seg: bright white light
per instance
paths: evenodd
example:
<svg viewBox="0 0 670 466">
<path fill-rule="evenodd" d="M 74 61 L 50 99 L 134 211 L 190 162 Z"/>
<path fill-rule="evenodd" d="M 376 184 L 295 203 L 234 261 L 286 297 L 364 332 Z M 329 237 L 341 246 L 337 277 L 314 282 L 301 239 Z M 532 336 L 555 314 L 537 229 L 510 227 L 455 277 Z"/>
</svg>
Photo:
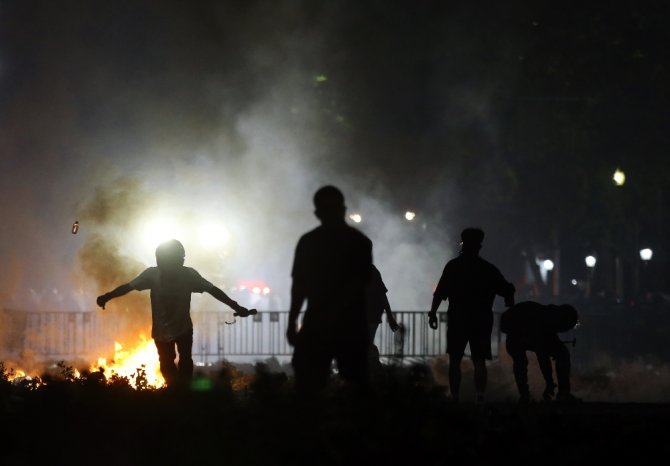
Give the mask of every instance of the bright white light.
<svg viewBox="0 0 670 466">
<path fill-rule="evenodd" d="M 552 271 L 554 267 L 554 262 L 549 259 L 547 259 L 543 261 L 543 267 L 548 271 Z"/>
<path fill-rule="evenodd" d="M 639 251 L 640 256 L 641 260 L 646 261 L 652 260 L 651 259 L 653 255 L 653 251 L 649 248 L 644 248 Z"/>
<path fill-rule="evenodd" d="M 579 283 L 578 282 L 577 280 L 573 278 L 571 281 L 571 283 L 574 287 L 575 286 Z"/>
<path fill-rule="evenodd" d="M 224 225 L 212 222 L 201 225 L 198 226 L 198 234 L 199 242 L 203 247 L 210 248 L 224 245 L 230 240 L 230 234 Z"/>
<path fill-rule="evenodd" d="M 252 293 L 255 294 L 260 294 L 261 292 L 261 288 L 259 287 L 253 287 L 252 289 Z"/>
<path fill-rule="evenodd" d="M 269 294 L 271 291 L 272 290 L 268 287 L 264 287 L 262 290 L 262 293 L 265 295 Z"/>
<path fill-rule="evenodd" d="M 625 183 L 626 179 L 625 173 L 618 168 L 617 168 L 614 173 L 612 178 L 617 186 L 621 186 Z"/>
<path fill-rule="evenodd" d="M 415 213 L 411 211 L 407 211 L 404 216 L 407 221 L 411 221 L 415 218 L 416 214 Z"/>
<path fill-rule="evenodd" d="M 351 214 L 349 217 L 350 219 L 356 223 L 361 223 L 362 219 L 362 217 L 361 215 L 356 213 L 357 214 Z"/>
<path fill-rule="evenodd" d="M 163 242 L 170 239 L 180 239 L 182 235 L 179 226 L 172 219 L 166 218 L 154 218 L 145 223 L 141 229 L 142 242 L 151 250 Z"/>
<path fill-rule="evenodd" d="M 595 257 L 591 255 L 590 255 L 585 258 L 585 262 L 587 267 L 592 268 L 595 266 L 597 261 Z"/>
</svg>

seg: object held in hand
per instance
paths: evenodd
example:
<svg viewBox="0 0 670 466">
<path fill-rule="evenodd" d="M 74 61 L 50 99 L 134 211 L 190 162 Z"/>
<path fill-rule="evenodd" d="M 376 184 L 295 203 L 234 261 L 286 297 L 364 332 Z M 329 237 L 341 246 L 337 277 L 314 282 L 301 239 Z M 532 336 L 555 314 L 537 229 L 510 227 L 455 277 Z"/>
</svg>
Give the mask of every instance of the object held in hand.
<svg viewBox="0 0 670 466">
<path fill-rule="evenodd" d="M 246 310 L 236 311 L 233 316 L 248 317 L 249 315 L 253 315 L 257 314 L 257 310 L 255 309 L 244 309 Z"/>
</svg>

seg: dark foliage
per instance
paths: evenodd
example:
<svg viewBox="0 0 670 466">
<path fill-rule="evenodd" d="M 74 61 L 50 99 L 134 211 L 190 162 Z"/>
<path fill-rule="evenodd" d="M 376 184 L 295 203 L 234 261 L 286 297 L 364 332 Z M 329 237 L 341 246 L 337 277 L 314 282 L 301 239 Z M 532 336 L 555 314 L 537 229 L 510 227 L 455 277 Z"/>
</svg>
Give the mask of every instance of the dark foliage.
<svg viewBox="0 0 670 466">
<path fill-rule="evenodd" d="M 3 365 L 0 380 L 1 433 L 5 446 L 0 453 L 2 464 L 31 464 L 36 457 L 53 464 L 139 465 L 160 464 L 227 464 L 238 465 L 285 464 L 490 464 L 508 460 L 520 464 L 583 464 L 613 461 L 650 461 L 655 455 L 668 453 L 667 443 L 660 440 L 670 432 L 665 421 L 670 412 L 667 404 L 619 404 L 585 403 L 574 405 L 536 402 L 522 407 L 513 402 L 498 402 L 480 406 L 468 402 L 450 403 L 433 378 L 431 369 L 420 364 L 386 367 L 386 372 L 371 394 L 357 396 L 335 378 L 320 396 L 307 400 L 296 397 L 289 374 L 270 370 L 268 364 L 257 364 L 253 376 L 225 363 L 218 373 L 196 375 L 192 390 L 131 389 L 128 380 L 104 380 L 100 372 L 85 373 L 79 378 L 68 378 L 68 366 L 61 364 L 63 377 L 35 387 L 9 381 L 9 372 Z M 247 385 L 235 382 L 242 377 L 248 377 Z M 209 385 L 202 383 L 203 378 L 213 381 Z"/>
</svg>

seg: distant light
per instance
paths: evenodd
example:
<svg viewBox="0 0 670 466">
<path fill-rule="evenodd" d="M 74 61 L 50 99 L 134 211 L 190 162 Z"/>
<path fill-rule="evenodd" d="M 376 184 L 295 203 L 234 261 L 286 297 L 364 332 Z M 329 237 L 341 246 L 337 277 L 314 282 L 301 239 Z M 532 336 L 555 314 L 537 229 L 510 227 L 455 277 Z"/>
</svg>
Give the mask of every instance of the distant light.
<svg viewBox="0 0 670 466">
<path fill-rule="evenodd" d="M 575 286 L 579 283 L 578 282 L 577 280 L 573 278 L 570 283 L 574 286 Z"/>
<path fill-rule="evenodd" d="M 209 247 L 210 248 L 224 245 L 230 240 L 230 233 L 224 225 L 218 223 L 210 222 L 199 227 L 198 232 L 199 244 L 205 247 Z"/>
<path fill-rule="evenodd" d="M 178 238 L 182 237 L 180 229 L 176 221 L 171 218 L 164 218 L 159 217 L 148 220 L 142 227 L 142 235 L 143 243 L 150 249 L 154 248 L 161 243 L 172 238 Z"/>
<path fill-rule="evenodd" d="M 640 256 L 641 260 L 646 261 L 652 260 L 651 259 L 653 255 L 653 251 L 649 248 L 644 248 L 639 251 Z"/>
<path fill-rule="evenodd" d="M 416 214 L 415 213 L 411 211 L 407 211 L 404 216 L 407 221 L 411 221 L 415 218 Z"/>
<path fill-rule="evenodd" d="M 262 290 L 262 293 L 265 295 L 269 294 L 271 291 L 272 290 L 268 287 L 264 287 Z"/>
<path fill-rule="evenodd" d="M 260 294 L 261 292 L 261 288 L 259 287 L 253 287 L 252 289 L 252 293 L 255 294 Z"/>
<path fill-rule="evenodd" d="M 595 257 L 591 255 L 590 255 L 585 258 L 585 262 L 587 267 L 591 268 L 595 267 L 597 261 Z"/>
<path fill-rule="evenodd" d="M 617 168 L 614 173 L 612 178 L 617 186 L 621 186 L 625 183 L 626 179 L 625 173 L 618 168 Z"/>
<path fill-rule="evenodd" d="M 321 82 L 325 82 L 327 79 L 327 77 L 325 75 L 321 74 L 322 75 L 318 75 L 315 77 L 315 81 L 321 83 Z"/>
<path fill-rule="evenodd" d="M 549 259 L 547 259 L 543 261 L 543 267 L 548 271 L 552 271 L 554 267 L 554 262 Z"/>
<path fill-rule="evenodd" d="M 362 219 L 362 216 L 359 214 L 353 214 L 348 217 L 354 222 L 357 223 L 361 223 Z"/>
</svg>

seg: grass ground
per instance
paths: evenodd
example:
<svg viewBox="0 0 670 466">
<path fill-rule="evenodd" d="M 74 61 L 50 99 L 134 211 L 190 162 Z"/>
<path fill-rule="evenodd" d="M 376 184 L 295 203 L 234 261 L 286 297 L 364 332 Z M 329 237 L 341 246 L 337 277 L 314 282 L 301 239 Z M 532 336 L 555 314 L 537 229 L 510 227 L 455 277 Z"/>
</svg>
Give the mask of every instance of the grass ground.
<svg viewBox="0 0 670 466">
<path fill-rule="evenodd" d="M 513 398 L 494 399 L 481 406 L 466 400 L 454 405 L 445 395 L 444 387 L 436 383 L 433 369 L 422 365 L 387 369 L 378 381 L 374 396 L 356 397 L 335 376 L 330 386 L 315 400 L 298 399 L 293 390 L 291 377 L 258 364 L 253 374 L 241 372 L 229 365 L 215 373 L 198 375 L 191 389 L 177 392 L 164 389 L 134 390 L 120 380 L 110 384 L 90 375 L 81 379 L 69 379 L 64 366 L 60 377 L 51 374 L 47 384 L 39 386 L 0 380 L 0 465 L 48 464 L 127 465 L 187 464 L 202 465 L 340 465 L 371 464 L 380 465 L 447 464 L 488 465 L 501 463 L 559 465 L 647 462 L 659 455 L 666 457 L 670 449 L 670 405 L 665 403 L 619 403 L 588 401 L 579 404 L 535 403 L 520 407 Z"/>
</svg>

